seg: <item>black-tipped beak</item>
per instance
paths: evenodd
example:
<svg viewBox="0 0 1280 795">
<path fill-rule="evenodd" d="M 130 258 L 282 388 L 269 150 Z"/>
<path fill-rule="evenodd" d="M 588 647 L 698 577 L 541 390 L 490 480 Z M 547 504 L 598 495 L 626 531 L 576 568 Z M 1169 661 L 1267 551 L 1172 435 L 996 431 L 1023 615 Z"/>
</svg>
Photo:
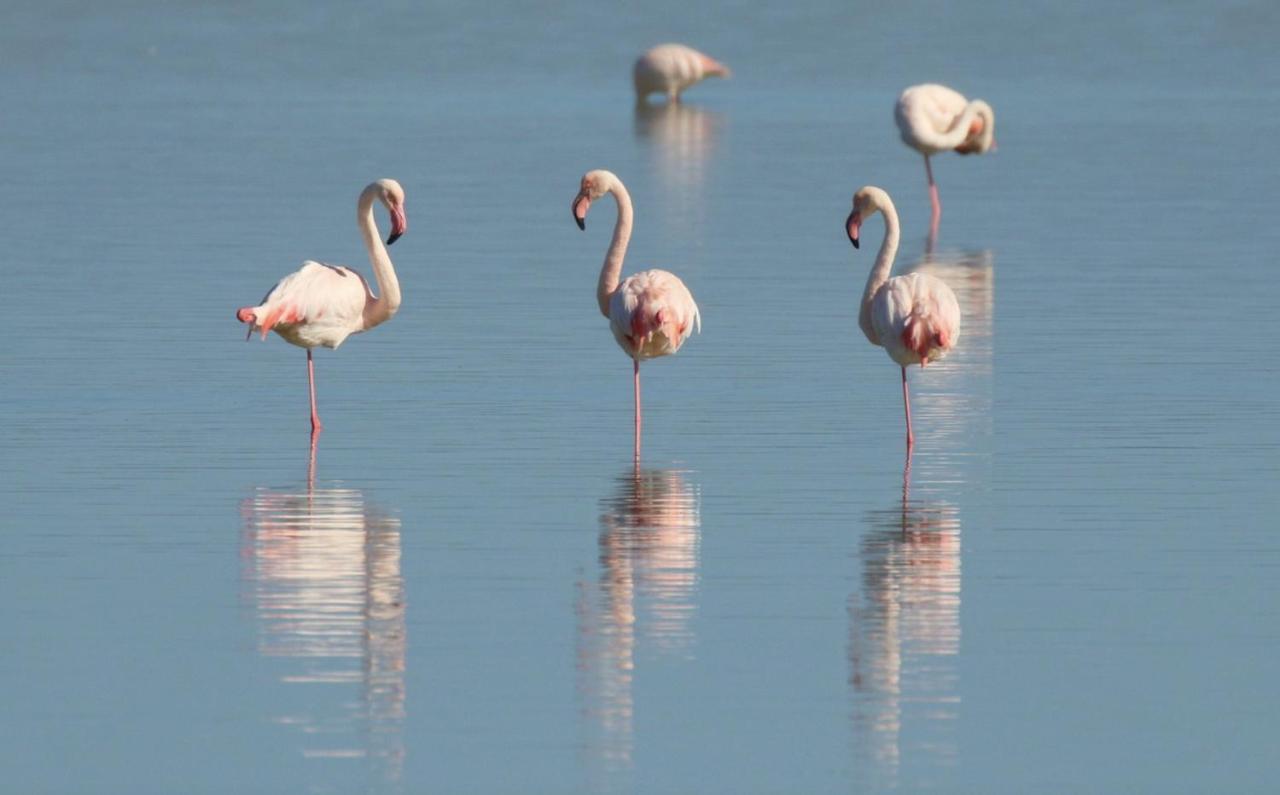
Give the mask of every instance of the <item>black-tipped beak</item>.
<svg viewBox="0 0 1280 795">
<path fill-rule="evenodd" d="M 860 248 L 859 236 L 861 221 L 860 213 L 855 210 L 848 217 L 846 221 L 846 230 L 850 241 L 855 249 Z"/>
<path fill-rule="evenodd" d="M 591 202 L 588 196 L 580 193 L 575 199 L 571 207 L 572 214 L 576 223 L 580 230 L 585 230 L 585 219 Z"/>
<path fill-rule="evenodd" d="M 390 209 L 391 225 L 391 231 L 385 245 L 391 245 L 403 235 L 407 230 L 407 220 L 402 206 L 395 206 Z"/>
</svg>

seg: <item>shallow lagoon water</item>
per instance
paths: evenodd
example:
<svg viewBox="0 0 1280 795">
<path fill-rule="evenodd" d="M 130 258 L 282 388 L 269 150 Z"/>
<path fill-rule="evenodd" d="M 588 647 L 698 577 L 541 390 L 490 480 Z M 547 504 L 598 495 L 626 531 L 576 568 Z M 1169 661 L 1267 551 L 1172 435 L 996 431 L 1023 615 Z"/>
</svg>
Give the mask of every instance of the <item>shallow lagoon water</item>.
<svg viewBox="0 0 1280 795">
<path fill-rule="evenodd" d="M 1280 130 L 1276 11 L 1267 6 L 898 5 L 884 8 L 687 6 L 442 9 L 396 4 L 209 7 L 145 2 L 107 8 L 74 2 L 5 11 L 0 256 L 12 332 L 0 359 L 0 595 L 7 606 L 0 669 L 5 789 L 38 792 L 397 792 L 1258 791 L 1275 778 L 1276 493 L 1280 462 L 1272 264 L 1280 190 L 1269 143 Z M 308 257 L 368 268 L 352 220 L 358 189 L 377 176 L 396 176 L 408 191 L 409 233 L 392 248 L 406 300 L 394 321 L 316 358 L 324 433 L 309 460 L 303 352 L 276 340 L 246 344 L 232 313 Z M 582 234 L 567 213 L 581 173 L 611 168 L 631 189 L 638 216 L 627 268 L 670 267 L 694 290 L 706 325 L 676 358 L 645 366 L 645 452 L 638 473 L 630 462 L 630 372 L 592 301 L 612 216 L 603 204 Z M 954 355 L 911 376 L 918 441 L 906 485 L 897 369 L 856 330 L 856 304 L 880 234 L 874 221 L 856 253 L 841 230 L 854 189 L 873 182 L 894 195 L 905 227 L 898 268 L 926 267 L 957 289 L 966 325 Z M 926 253 L 927 196 L 920 159 L 897 142 L 890 108 L 903 85 L 939 79 L 996 107 L 999 152 L 979 158 L 939 157 L 935 168 L 945 209 L 938 242 Z M 643 46 L 676 37 L 729 62 L 735 78 L 693 88 L 684 107 L 633 110 L 626 69 Z"/>
</svg>

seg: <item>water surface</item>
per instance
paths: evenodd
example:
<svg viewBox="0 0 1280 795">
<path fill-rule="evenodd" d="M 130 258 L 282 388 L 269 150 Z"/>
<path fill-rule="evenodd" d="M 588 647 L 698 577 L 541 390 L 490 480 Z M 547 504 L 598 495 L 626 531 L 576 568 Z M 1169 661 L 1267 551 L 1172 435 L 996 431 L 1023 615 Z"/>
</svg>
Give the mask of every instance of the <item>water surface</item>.
<svg viewBox="0 0 1280 795">
<path fill-rule="evenodd" d="M 831 2 L 746 11 L 734 5 L 424 7 L 394 3 L 213 6 L 143 1 L 108 7 L 71 0 L 3 11 L 0 263 L 12 332 L 0 358 L 0 594 L 6 606 L 0 668 L 5 789 L 17 792 L 793 792 L 1262 791 L 1275 779 L 1277 600 L 1280 417 L 1272 356 L 1280 185 L 1270 144 L 1280 131 L 1279 15 L 1271 5 L 898 4 L 862 10 Z M 410 232 L 391 249 L 406 298 L 394 321 L 315 358 L 324 432 L 310 461 L 304 354 L 276 338 L 247 344 L 232 314 L 308 257 L 368 269 L 352 217 L 360 187 L 388 175 L 406 188 Z M 631 372 L 592 300 L 612 207 L 581 233 L 567 213 L 582 172 L 603 166 L 623 177 L 637 205 L 628 269 L 669 267 L 693 289 L 706 325 L 676 358 L 645 364 L 645 458 L 631 465 Z M 857 302 L 881 232 L 873 221 L 856 253 L 842 234 L 853 191 L 869 183 L 890 191 L 904 223 L 898 269 L 926 269 L 956 289 L 965 319 L 954 355 L 910 376 L 918 444 L 906 479 L 898 369 L 856 329 Z M 939 238 L 927 246 L 928 201 L 921 159 L 898 142 L 890 111 L 902 87 L 938 79 L 996 107 L 999 152 L 935 162 L 944 209 Z M 627 70 L 636 52 L 663 39 L 687 40 L 730 64 L 735 78 L 693 88 L 683 107 L 634 109 Z"/>
</svg>

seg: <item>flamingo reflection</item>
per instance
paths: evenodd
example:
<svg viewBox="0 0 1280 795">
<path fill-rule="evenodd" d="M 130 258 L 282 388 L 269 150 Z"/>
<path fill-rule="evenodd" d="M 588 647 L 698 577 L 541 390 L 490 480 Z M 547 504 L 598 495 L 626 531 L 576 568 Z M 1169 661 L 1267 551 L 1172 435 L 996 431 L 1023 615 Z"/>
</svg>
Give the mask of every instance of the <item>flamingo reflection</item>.
<svg viewBox="0 0 1280 795">
<path fill-rule="evenodd" d="M 955 757 L 955 725 L 959 704 L 956 658 L 960 649 L 961 558 L 960 524 L 956 508 L 945 503 L 913 501 L 909 497 L 911 462 L 909 455 L 904 472 L 902 505 L 869 516 L 870 529 L 861 543 L 862 587 L 849 598 L 851 683 L 854 699 L 853 720 L 857 750 L 886 786 L 896 786 L 904 748 L 904 725 L 910 724 L 906 749 L 919 755 L 918 764 L 932 766 L 952 764 Z"/>
<path fill-rule="evenodd" d="M 298 686 L 294 711 L 273 716 L 276 722 L 298 728 L 302 754 L 308 758 L 366 760 L 369 774 L 386 782 L 399 782 L 405 756 L 401 730 L 405 715 L 405 607 L 399 520 L 369 507 L 360 490 L 338 487 L 314 488 L 312 463 L 306 489 L 286 490 L 259 489 L 240 504 L 245 526 L 242 535 L 246 596 L 257 610 L 259 654 L 286 662 L 279 680 L 291 687 Z"/>
<path fill-rule="evenodd" d="M 603 501 L 599 542 L 600 577 L 597 583 L 579 583 L 577 668 L 583 715 L 592 722 L 592 735 L 585 744 L 594 765 L 609 773 L 631 768 L 634 712 L 633 687 L 639 644 L 662 655 L 685 658 L 691 655 L 695 639 L 691 624 L 697 601 L 700 532 L 699 493 L 680 470 L 638 469 L 618 478 L 615 493 Z"/>
<path fill-rule="evenodd" d="M 664 195 L 662 209 L 667 223 L 686 223 L 702 220 L 706 211 L 704 188 L 711 160 L 723 121 L 719 114 L 690 105 L 678 103 L 652 105 L 642 102 L 635 107 L 634 128 L 637 138 L 649 144 L 655 170 Z"/>
</svg>

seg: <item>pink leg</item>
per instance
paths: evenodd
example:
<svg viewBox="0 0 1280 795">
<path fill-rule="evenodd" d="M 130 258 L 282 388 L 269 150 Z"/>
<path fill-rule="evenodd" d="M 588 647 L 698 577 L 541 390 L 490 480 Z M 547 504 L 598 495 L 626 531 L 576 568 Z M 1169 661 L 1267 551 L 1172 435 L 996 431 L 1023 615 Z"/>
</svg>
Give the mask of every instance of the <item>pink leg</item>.
<svg viewBox="0 0 1280 795">
<path fill-rule="evenodd" d="M 313 435 L 321 430 L 323 427 L 317 412 L 315 392 L 314 371 L 312 353 L 311 349 L 307 349 L 307 354 L 310 397 L 311 413 L 311 423 Z"/>
<path fill-rule="evenodd" d="M 634 362 L 634 410 L 635 414 L 634 427 L 634 456 L 637 463 L 640 457 L 641 443 L 641 430 L 642 420 L 640 390 L 639 365 L 638 358 Z"/>
<path fill-rule="evenodd" d="M 930 160 L 927 154 L 924 158 L 929 187 L 932 211 L 931 218 L 931 229 L 930 236 L 936 239 L 938 226 L 941 214 L 941 208 L 939 195 L 937 186 L 932 173 Z"/>
<path fill-rule="evenodd" d="M 909 403 L 909 395 L 905 367 L 901 367 L 902 379 L 902 386 L 907 429 L 907 439 L 906 437 L 908 452 L 914 447 L 914 439 L 912 429 L 911 415 Z"/>
</svg>

